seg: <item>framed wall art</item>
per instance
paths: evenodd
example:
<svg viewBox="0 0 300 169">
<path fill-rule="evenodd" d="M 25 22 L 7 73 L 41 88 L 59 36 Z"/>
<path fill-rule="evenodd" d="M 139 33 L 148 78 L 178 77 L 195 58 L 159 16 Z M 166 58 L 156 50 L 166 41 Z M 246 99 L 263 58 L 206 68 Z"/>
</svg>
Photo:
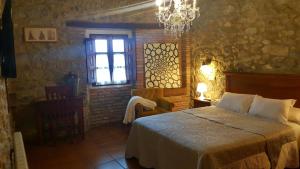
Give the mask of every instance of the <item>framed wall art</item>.
<svg viewBox="0 0 300 169">
<path fill-rule="evenodd" d="M 145 43 L 144 47 L 145 79 L 145 84 L 146 88 L 182 88 L 181 75 L 181 70 L 178 45 L 177 43 Z"/>
<path fill-rule="evenodd" d="M 56 42 L 57 40 L 57 32 L 56 28 L 24 28 L 25 43 L 26 42 Z"/>
</svg>

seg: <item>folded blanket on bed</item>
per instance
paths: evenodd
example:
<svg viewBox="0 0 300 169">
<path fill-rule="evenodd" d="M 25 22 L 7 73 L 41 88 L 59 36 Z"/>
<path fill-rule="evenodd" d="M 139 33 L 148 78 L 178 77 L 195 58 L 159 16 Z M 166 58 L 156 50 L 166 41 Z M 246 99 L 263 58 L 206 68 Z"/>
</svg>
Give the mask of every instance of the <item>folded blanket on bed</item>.
<svg viewBox="0 0 300 169">
<path fill-rule="evenodd" d="M 141 104 L 146 107 L 151 109 L 155 109 L 156 105 L 157 106 L 156 102 L 143 98 L 139 96 L 133 96 L 130 100 L 127 106 L 125 116 L 123 122 L 125 124 L 127 124 L 133 122 L 135 119 L 135 107 L 137 104 Z"/>
</svg>

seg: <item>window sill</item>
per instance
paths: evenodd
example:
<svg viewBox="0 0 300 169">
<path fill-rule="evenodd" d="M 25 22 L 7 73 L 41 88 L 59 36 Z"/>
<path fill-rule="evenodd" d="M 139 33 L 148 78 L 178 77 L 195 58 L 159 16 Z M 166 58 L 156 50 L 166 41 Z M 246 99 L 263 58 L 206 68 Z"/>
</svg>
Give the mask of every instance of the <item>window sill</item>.
<svg viewBox="0 0 300 169">
<path fill-rule="evenodd" d="M 98 89 L 113 88 L 118 88 L 127 87 L 131 87 L 134 85 L 130 84 L 121 84 L 119 85 L 114 85 L 100 86 L 94 86 L 90 85 L 89 88 L 89 89 L 93 90 Z"/>
</svg>

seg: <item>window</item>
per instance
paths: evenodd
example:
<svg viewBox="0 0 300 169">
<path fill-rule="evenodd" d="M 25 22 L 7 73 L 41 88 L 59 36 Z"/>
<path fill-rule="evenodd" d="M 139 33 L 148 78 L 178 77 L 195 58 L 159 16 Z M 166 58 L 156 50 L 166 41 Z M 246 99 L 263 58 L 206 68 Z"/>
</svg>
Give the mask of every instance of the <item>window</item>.
<svg viewBox="0 0 300 169">
<path fill-rule="evenodd" d="M 86 42 L 87 65 L 88 73 L 88 81 L 94 85 L 108 85 L 121 84 L 125 84 L 129 83 L 130 79 L 130 72 L 129 45 L 129 41 L 127 36 L 108 35 L 91 35 L 91 38 L 87 39 Z"/>
</svg>

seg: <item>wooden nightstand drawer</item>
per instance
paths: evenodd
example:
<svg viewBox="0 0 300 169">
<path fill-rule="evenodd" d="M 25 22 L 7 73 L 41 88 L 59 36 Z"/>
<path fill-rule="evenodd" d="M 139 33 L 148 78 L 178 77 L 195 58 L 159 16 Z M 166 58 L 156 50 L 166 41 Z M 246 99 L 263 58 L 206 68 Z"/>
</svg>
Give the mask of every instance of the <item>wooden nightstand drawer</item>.
<svg viewBox="0 0 300 169">
<path fill-rule="evenodd" d="M 211 106 L 211 100 L 201 100 L 198 98 L 194 98 L 193 100 L 194 104 L 194 108 L 202 107 Z"/>
</svg>

